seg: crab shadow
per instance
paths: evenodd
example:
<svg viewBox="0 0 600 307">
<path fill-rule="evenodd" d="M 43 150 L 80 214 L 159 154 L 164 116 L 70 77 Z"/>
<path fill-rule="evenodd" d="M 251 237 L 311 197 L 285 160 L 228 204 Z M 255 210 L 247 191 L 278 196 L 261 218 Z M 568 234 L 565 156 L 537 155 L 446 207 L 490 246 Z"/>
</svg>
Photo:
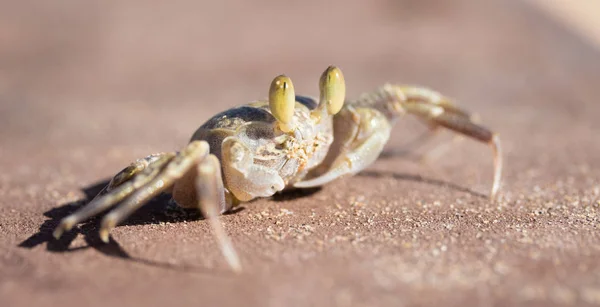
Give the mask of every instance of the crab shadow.
<svg viewBox="0 0 600 307">
<path fill-rule="evenodd" d="M 99 227 L 99 222 L 103 214 L 91 218 L 79 224 L 70 231 L 64 233 L 58 240 L 53 237 L 52 232 L 59 224 L 62 219 L 88 203 L 94 197 L 108 184 L 110 180 L 104 180 L 81 189 L 85 196 L 81 199 L 63 204 L 44 212 L 44 216 L 48 218 L 40 225 L 38 232 L 21 242 L 18 246 L 30 249 L 46 243 L 46 249 L 51 252 L 72 252 L 89 248 L 93 248 L 109 256 L 124 258 L 131 258 L 111 236 L 108 244 L 101 241 L 98 235 Z M 162 194 L 149 201 L 116 227 L 168 223 L 174 223 L 204 219 L 201 213 L 195 209 L 183 209 L 172 203 L 170 194 Z M 272 201 L 287 201 L 310 196 L 321 191 L 321 187 L 312 189 L 296 190 L 274 195 Z M 83 235 L 86 246 L 70 248 L 71 244 L 78 235 Z M 236 209 L 224 215 L 235 214 L 246 209 L 241 206 Z"/>
<path fill-rule="evenodd" d="M 104 180 L 81 189 L 85 197 L 76 201 L 66 203 L 44 212 L 44 216 L 48 218 L 40 226 L 37 232 L 17 245 L 22 248 L 31 249 L 45 243 L 46 250 L 50 252 L 63 253 L 80 251 L 85 249 L 92 248 L 107 256 L 119 258 L 157 267 L 185 271 L 193 271 L 194 268 L 130 256 L 111 236 L 108 243 L 101 242 L 98 233 L 100 220 L 103 214 L 92 218 L 80 224 L 64 234 L 58 240 L 53 237 L 52 233 L 62 219 L 86 204 L 94 197 L 108 184 L 109 180 Z M 203 219 L 201 213 L 194 209 L 183 209 L 170 202 L 171 197 L 167 194 L 161 194 L 148 202 L 117 227 L 125 226 L 170 223 L 199 220 Z M 69 247 L 78 235 L 82 235 L 87 245 L 76 247 Z M 234 214 L 245 209 L 241 207 L 227 214 Z"/>
<path fill-rule="evenodd" d="M 18 247 L 30 249 L 46 243 L 46 251 L 60 253 L 73 252 L 91 248 L 107 256 L 120 258 L 148 265 L 189 272 L 194 270 L 194 268 L 155 261 L 131 256 L 111 237 L 108 243 L 102 242 L 98 235 L 98 227 L 101 214 L 82 223 L 62 235 L 58 240 L 53 237 L 52 233 L 62 219 L 86 204 L 94 197 L 108 184 L 109 180 L 104 180 L 81 189 L 85 197 L 76 201 L 66 203 L 44 212 L 44 216 L 48 218 L 40 226 L 38 232 L 21 242 Z M 170 194 L 161 194 L 148 202 L 117 227 L 125 226 L 167 223 L 174 223 L 204 219 L 200 212 L 194 209 L 184 209 L 172 204 Z M 482 194 L 449 182 L 427 178 L 417 175 L 380 171 L 373 171 L 365 170 L 356 175 L 361 176 L 378 178 L 383 177 L 391 177 L 397 180 L 406 180 L 420 182 L 432 185 L 449 188 L 483 198 L 487 197 Z M 277 202 L 283 202 L 311 196 L 322 191 L 321 187 L 306 189 L 297 189 L 275 194 L 271 199 Z M 407 151 L 384 151 L 378 159 L 400 158 L 411 159 L 411 154 Z M 69 247 L 78 235 L 82 235 L 87 245 L 76 247 Z M 243 205 L 239 208 L 226 214 L 234 214 L 244 210 Z"/>
<path fill-rule="evenodd" d="M 435 186 L 448 188 L 457 191 L 469 194 L 478 198 L 487 199 L 487 196 L 483 194 L 465 187 L 445 181 L 424 177 L 417 175 L 410 174 L 398 173 L 387 171 L 372 171 L 369 170 L 361 172 L 356 176 L 377 178 L 390 177 L 396 180 L 419 182 L 424 183 Z"/>
<path fill-rule="evenodd" d="M 465 187 L 449 182 L 441 180 L 429 178 L 418 175 L 409 174 L 392 172 L 393 171 L 383 171 L 365 170 L 357 174 L 356 176 L 378 178 L 387 177 L 391 177 L 397 180 L 419 182 L 440 187 L 444 187 L 461 192 L 480 198 L 488 199 L 488 196 Z M 383 151 L 378 158 L 378 160 L 386 160 L 399 158 L 411 161 L 417 163 L 421 163 L 421 156 L 415 154 L 412 150 L 402 149 L 389 149 Z"/>
<path fill-rule="evenodd" d="M 296 189 L 286 191 L 281 193 L 277 193 L 271 197 L 271 200 L 278 202 L 281 202 L 293 200 L 311 196 L 316 194 L 322 191 L 322 187 L 316 187 L 312 188 Z"/>
</svg>

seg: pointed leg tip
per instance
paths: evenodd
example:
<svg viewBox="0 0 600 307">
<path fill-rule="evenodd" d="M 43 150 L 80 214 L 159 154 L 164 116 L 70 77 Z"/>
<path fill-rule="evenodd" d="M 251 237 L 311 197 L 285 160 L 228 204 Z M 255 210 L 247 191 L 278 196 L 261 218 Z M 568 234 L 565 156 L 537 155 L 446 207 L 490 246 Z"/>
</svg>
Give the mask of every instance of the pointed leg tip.
<svg viewBox="0 0 600 307">
<path fill-rule="evenodd" d="M 57 240 L 65 233 L 63 232 L 67 232 L 71 230 L 75 223 L 75 219 L 71 217 L 65 217 L 55 229 L 53 232 L 53 237 Z"/>
<path fill-rule="evenodd" d="M 232 268 L 232 271 L 236 274 L 241 274 L 243 271 L 241 265 L 237 266 L 233 266 Z"/>
<path fill-rule="evenodd" d="M 61 226 L 59 226 L 54 230 L 52 236 L 53 234 L 54 239 L 59 240 L 62 235 L 64 232 L 64 231 Z"/>
<path fill-rule="evenodd" d="M 498 199 L 499 189 L 499 184 L 495 184 L 493 187 L 489 197 L 491 201 L 496 201 Z"/>
<path fill-rule="evenodd" d="M 234 273 L 239 274 L 242 272 L 242 266 L 240 261 L 239 258 L 235 252 L 236 251 L 231 251 L 226 254 L 225 253 L 226 260 L 228 264 Z"/>
<path fill-rule="evenodd" d="M 101 229 L 99 233 L 100 239 L 105 243 L 109 243 L 109 230 L 107 229 Z"/>
<path fill-rule="evenodd" d="M 221 227 L 221 229 L 216 231 L 217 233 L 217 239 L 219 243 L 222 253 L 227 263 L 234 273 L 238 274 L 242 272 L 242 267 L 240 259 L 231 241 L 228 236 L 226 236 L 224 232 Z"/>
<path fill-rule="evenodd" d="M 494 152 L 494 175 L 492 188 L 491 195 L 492 200 L 496 201 L 498 193 L 500 189 L 502 178 L 502 170 L 503 166 L 502 151 L 498 134 L 494 134 L 491 142 Z"/>
<path fill-rule="evenodd" d="M 101 223 L 101 228 L 99 231 L 99 235 L 101 240 L 105 243 L 109 243 L 109 236 L 110 230 L 114 228 L 116 224 L 114 216 L 112 214 L 106 215 Z"/>
<path fill-rule="evenodd" d="M 209 221 L 216 237 L 217 241 L 225 260 L 233 272 L 238 273 L 242 273 L 242 267 L 240 259 L 235 249 L 231 240 L 225 231 L 222 225 L 216 216 L 212 215 L 211 217 L 209 214 Z"/>
</svg>

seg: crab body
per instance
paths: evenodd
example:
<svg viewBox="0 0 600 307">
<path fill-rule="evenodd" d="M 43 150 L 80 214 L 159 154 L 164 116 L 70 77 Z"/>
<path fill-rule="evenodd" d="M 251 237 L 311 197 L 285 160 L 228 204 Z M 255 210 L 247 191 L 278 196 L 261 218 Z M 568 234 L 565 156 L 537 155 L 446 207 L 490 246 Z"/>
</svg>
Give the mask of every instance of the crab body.
<svg viewBox="0 0 600 307">
<path fill-rule="evenodd" d="M 234 270 L 241 270 L 241 264 L 217 216 L 242 203 L 258 197 L 268 197 L 285 190 L 317 187 L 342 177 L 358 173 L 374 162 L 382 151 L 390 136 L 393 125 L 403 114 L 414 114 L 433 129 L 444 127 L 490 145 L 494 152 L 494 181 L 491 194 L 492 199 L 498 191 L 502 164 L 499 138 L 488 129 L 474 122 L 468 113 L 454 105 L 449 99 L 430 89 L 414 86 L 385 85 L 353 100 L 346 99 L 344 77 L 337 67 L 329 66 L 322 75 L 319 83 L 320 95 L 318 99 L 296 95 L 291 80 L 283 75 L 276 77 L 271 84 L 268 100 L 252 102 L 215 115 L 197 129 L 190 141 L 181 151 L 154 154 L 137 160 L 113 177 L 109 184 L 88 204 L 62 220 L 54 232 L 56 239 L 80 222 L 105 210 L 113 208 L 102 220 L 100 234 L 102 240 L 108 243 L 109 231 L 150 199 L 163 192 L 171 192 L 175 202 L 182 207 L 198 208 L 210 223 L 226 260 Z"/>
<path fill-rule="evenodd" d="M 227 110 L 214 116 L 205 123 L 193 134 L 191 141 L 206 141 L 210 147 L 210 153 L 220 159 L 225 187 L 237 201 L 248 201 L 257 197 L 268 197 L 283 190 L 293 188 L 293 184 L 303 179 L 309 172 L 323 161 L 333 140 L 332 117 L 323 115 L 316 117 L 310 114 L 316 112 L 326 112 L 326 110 L 317 110 L 318 102 L 311 97 L 297 96 L 294 108 L 293 121 L 297 123 L 296 128 L 289 134 L 273 128 L 278 121 L 272 114 L 267 101 L 258 101 Z M 185 207 L 197 207 L 197 199 L 187 195 L 190 199 L 176 198 L 177 203 Z M 193 191 L 193 184 L 188 183 L 186 187 L 178 189 Z"/>
</svg>

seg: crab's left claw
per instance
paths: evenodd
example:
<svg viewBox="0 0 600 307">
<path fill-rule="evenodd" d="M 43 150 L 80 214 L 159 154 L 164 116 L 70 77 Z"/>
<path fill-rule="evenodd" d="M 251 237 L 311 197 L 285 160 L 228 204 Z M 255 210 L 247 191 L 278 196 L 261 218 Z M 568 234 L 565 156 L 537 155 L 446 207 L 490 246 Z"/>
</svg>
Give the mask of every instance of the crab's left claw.
<svg viewBox="0 0 600 307">
<path fill-rule="evenodd" d="M 343 109 L 334 119 L 335 130 L 339 132 L 345 132 L 342 134 L 338 134 L 339 137 L 335 139 L 322 166 L 326 168 L 325 172 L 303 181 L 295 183 L 293 187 L 302 188 L 307 188 L 321 186 L 342 176 L 356 174 L 374 162 L 379 156 L 390 136 L 391 126 L 386 117 L 380 112 L 371 108 L 359 108 L 349 107 Z"/>
</svg>

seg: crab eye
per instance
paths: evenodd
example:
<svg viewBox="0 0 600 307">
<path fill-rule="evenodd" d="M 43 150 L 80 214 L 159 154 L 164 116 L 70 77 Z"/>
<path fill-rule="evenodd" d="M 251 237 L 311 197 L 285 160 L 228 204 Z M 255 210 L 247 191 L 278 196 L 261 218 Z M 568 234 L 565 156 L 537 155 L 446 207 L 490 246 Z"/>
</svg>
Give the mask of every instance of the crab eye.
<svg viewBox="0 0 600 307">
<path fill-rule="evenodd" d="M 329 66 L 324 72 L 321 77 L 319 86 L 321 95 L 321 103 L 325 103 L 329 114 L 333 115 L 339 112 L 343 106 L 345 98 L 345 81 L 341 70 L 334 66 Z"/>
<path fill-rule="evenodd" d="M 284 75 L 278 76 L 272 81 L 269 92 L 269 104 L 271 112 L 278 122 L 282 131 L 287 132 L 292 130 L 291 124 L 293 118 L 295 103 L 295 94 L 293 85 L 291 79 Z"/>
</svg>

